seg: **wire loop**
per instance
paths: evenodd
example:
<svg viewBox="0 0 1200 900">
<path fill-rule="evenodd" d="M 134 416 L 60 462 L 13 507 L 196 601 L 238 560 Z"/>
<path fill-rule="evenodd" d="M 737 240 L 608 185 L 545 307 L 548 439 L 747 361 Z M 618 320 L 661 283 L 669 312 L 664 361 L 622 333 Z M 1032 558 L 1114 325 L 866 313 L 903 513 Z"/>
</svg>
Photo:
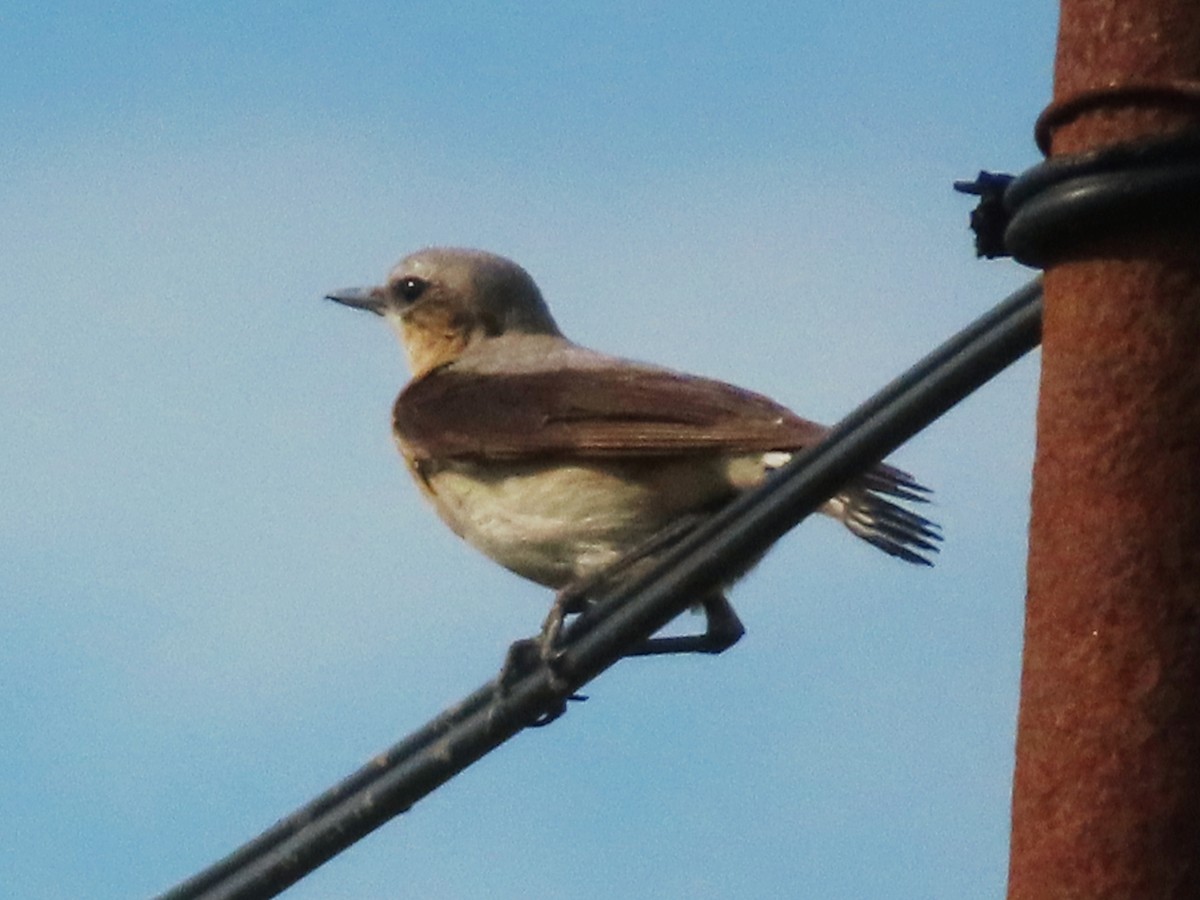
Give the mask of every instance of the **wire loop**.
<svg viewBox="0 0 1200 900">
<path fill-rule="evenodd" d="M 1188 80 L 1166 80 L 1154 82 L 1133 82 L 1085 90 L 1049 104 L 1038 117 L 1035 126 L 1035 140 L 1043 155 L 1050 157 L 1054 132 L 1083 115 L 1103 109 L 1145 104 L 1156 104 L 1188 109 L 1200 115 L 1200 82 Z"/>
</svg>

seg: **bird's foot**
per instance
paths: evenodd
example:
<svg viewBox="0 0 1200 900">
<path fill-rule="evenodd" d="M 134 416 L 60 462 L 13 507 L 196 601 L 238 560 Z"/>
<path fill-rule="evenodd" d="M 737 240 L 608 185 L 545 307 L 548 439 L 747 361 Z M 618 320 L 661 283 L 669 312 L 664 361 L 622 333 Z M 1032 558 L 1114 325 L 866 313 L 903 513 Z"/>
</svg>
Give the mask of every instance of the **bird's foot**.
<svg viewBox="0 0 1200 900">
<path fill-rule="evenodd" d="M 706 629 L 703 634 L 650 638 L 626 652 L 625 656 L 669 655 L 691 653 L 700 653 L 714 655 L 723 652 L 737 642 L 745 634 L 745 629 L 736 613 L 722 593 L 707 597 L 701 604 L 706 618 Z"/>
<path fill-rule="evenodd" d="M 564 714 L 570 701 L 582 702 L 588 698 L 584 695 L 572 692 L 562 669 L 562 650 L 557 646 L 564 614 L 557 600 L 538 637 L 517 640 L 510 645 L 497 680 L 500 698 L 506 696 L 512 685 L 522 676 L 541 668 L 547 672 L 550 688 L 563 699 L 542 713 L 530 723 L 530 727 L 541 727 L 549 724 Z"/>
</svg>

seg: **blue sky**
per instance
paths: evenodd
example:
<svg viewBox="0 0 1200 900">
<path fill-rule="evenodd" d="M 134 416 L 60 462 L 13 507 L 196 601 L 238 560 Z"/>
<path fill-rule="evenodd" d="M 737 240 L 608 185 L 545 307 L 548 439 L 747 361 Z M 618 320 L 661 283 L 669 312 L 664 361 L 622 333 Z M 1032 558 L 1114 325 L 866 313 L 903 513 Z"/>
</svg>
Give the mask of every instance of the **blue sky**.
<svg viewBox="0 0 1200 900">
<path fill-rule="evenodd" d="M 1055 20 L 1048 5 L 861 3 L 527 3 L 517 11 L 479 4 L 8 4 L 0 14 L 2 151 L 0 431 L 0 703 L 0 893 L 26 898 L 135 897 L 158 892 L 232 849 L 494 674 L 510 641 L 535 631 L 550 597 L 462 547 L 422 504 L 390 447 L 389 404 L 406 377 L 398 347 L 378 321 L 320 301 L 325 290 L 378 280 L 398 256 L 429 243 L 477 246 L 515 257 L 538 279 L 563 329 L 584 344 L 733 381 L 774 396 L 807 416 L 830 422 L 1030 276 L 1014 264 L 975 262 L 953 179 L 1035 163 L 1031 123 L 1050 95 Z M 904 567 L 820 520 L 794 530 L 733 594 L 749 635 L 719 659 L 628 660 L 591 685 L 589 701 L 550 728 L 522 735 L 289 892 L 288 897 L 1001 897 L 1004 886 L 1037 366 L 1035 354 L 956 409 L 893 457 L 933 487 L 947 542 L 936 569 Z"/>
</svg>

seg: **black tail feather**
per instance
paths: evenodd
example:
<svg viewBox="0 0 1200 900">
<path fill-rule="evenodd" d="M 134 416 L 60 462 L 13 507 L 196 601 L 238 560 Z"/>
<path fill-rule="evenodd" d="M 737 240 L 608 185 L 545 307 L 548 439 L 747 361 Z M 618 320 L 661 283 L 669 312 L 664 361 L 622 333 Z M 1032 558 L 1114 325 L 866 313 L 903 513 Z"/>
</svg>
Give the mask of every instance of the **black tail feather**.
<svg viewBox="0 0 1200 900">
<path fill-rule="evenodd" d="M 932 492 L 903 472 L 889 468 L 882 468 L 868 474 L 856 485 L 835 498 L 838 517 L 852 533 L 888 554 L 914 564 L 932 566 L 931 556 L 939 551 L 942 538 L 941 529 L 936 523 L 898 504 L 894 500 L 910 502 L 928 502 Z"/>
</svg>

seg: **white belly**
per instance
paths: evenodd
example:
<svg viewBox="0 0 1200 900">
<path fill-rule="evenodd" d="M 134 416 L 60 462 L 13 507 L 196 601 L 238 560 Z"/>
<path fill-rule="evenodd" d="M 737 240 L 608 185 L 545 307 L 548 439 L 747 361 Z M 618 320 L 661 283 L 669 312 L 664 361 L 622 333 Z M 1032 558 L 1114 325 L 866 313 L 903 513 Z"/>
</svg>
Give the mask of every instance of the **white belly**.
<svg viewBox="0 0 1200 900">
<path fill-rule="evenodd" d="M 518 574 L 556 589 L 603 567 L 647 539 L 682 514 L 704 508 L 733 495 L 735 489 L 729 480 L 729 466 L 723 459 L 698 457 L 685 460 L 566 464 L 555 466 L 501 463 L 454 463 L 427 477 L 438 512 L 453 530 L 486 555 Z"/>
</svg>

